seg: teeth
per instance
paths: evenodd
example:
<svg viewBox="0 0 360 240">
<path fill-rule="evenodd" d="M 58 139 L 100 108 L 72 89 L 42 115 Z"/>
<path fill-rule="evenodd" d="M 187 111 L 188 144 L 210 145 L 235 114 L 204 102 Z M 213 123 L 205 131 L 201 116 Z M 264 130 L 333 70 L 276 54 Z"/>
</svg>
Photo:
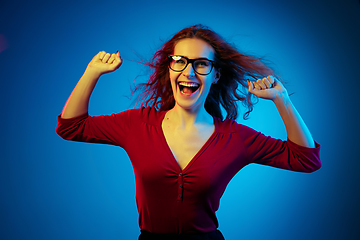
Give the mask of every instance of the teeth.
<svg viewBox="0 0 360 240">
<path fill-rule="evenodd" d="M 201 84 L 190 82 L 179 82 L 179 85 L 186 87 L 199 87 L 200 85 Z"/>
</svg>

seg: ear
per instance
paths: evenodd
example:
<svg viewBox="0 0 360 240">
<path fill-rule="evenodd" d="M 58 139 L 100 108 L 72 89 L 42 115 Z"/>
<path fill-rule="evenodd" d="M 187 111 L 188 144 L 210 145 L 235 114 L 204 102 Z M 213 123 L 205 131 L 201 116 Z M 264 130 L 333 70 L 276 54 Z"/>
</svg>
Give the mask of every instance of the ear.
<svg viewBox="0 0 360 240">
<path fill-rule="evenodd" d="M 221 69 L 216 69 L 215 75 L 214 79 L 213 84 L 217 84 L 217 83 L 221 76 Z"/>
</svg>

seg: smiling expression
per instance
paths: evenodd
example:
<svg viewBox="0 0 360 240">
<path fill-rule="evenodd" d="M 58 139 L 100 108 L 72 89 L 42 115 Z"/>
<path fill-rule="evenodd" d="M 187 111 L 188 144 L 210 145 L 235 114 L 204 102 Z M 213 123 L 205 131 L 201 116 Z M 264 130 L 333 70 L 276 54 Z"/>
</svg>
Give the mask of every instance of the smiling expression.
<svg viewBox="0 0 360 240">
<path fill-rule="evenodd" d="M 170 79 L 175 101 L 176 107 L 180 107 L 187 110 L 199 110 L 200 107 L 204 107 L 205 101 L 209 93 L 211 85 L 219 78 L 219 74 L 215 68 L 207 75 L 201 75 L 196 73 L 193 68 L 191 63 L 181 72 L 176 72 L 170 69 Z M 175 46 L 173 54 L 186 57 L 190 59 L 207 58 L 205 59 L 214 60 L 214 49 L 208 43 L 203 40 L 195 38 L 187 38 L 179 41 Z"/>
</svg>

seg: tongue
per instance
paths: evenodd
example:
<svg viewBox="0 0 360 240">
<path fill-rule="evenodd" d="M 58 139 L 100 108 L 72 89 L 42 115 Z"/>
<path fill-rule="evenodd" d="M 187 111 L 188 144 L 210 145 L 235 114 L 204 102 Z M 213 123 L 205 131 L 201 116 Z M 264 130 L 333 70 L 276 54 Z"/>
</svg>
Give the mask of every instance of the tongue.
<svg viewBox="0 0 360 240">
<path fill-rule="evenodd" d="M 193 93 L 192 89 L 187 87 L 184 87 L 182 91 L 184 92 L 182 93 L 189 94 Z"/>
</svg>

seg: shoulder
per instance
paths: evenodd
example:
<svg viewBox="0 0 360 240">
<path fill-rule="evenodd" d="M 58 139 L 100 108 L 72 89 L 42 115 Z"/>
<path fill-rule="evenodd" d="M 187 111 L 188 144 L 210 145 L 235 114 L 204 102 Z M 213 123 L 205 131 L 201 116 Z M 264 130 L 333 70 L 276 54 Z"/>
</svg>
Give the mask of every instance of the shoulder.
<svg viewBox="0 0 360 240">
<path fill-rule="evenodd" d="M 227 133 L 239 133 L 243 135 L 247 135 L 253 133 L 257 133 L 255 130 L 242 124 L 237 123 L 236 121 L 232 119 L 228 119 L 222 120 L 218 118 L 215 118 L 216 127 L 218 128 L 218 132 Z"/>
<path fill-rule="evenodd" d="M 165 112 L 156 110 L 154 107 L 141 107 L 143 108 L 135 109 L 127 110 L 127 111 L 117 114 L 118 115 L 128 115 L 131 120 L 135 122 L 137 121 L 141 121 L 152 125 L 157 125 L 162 122 L 161 121 L 165 114 Z"/>
</svg>

